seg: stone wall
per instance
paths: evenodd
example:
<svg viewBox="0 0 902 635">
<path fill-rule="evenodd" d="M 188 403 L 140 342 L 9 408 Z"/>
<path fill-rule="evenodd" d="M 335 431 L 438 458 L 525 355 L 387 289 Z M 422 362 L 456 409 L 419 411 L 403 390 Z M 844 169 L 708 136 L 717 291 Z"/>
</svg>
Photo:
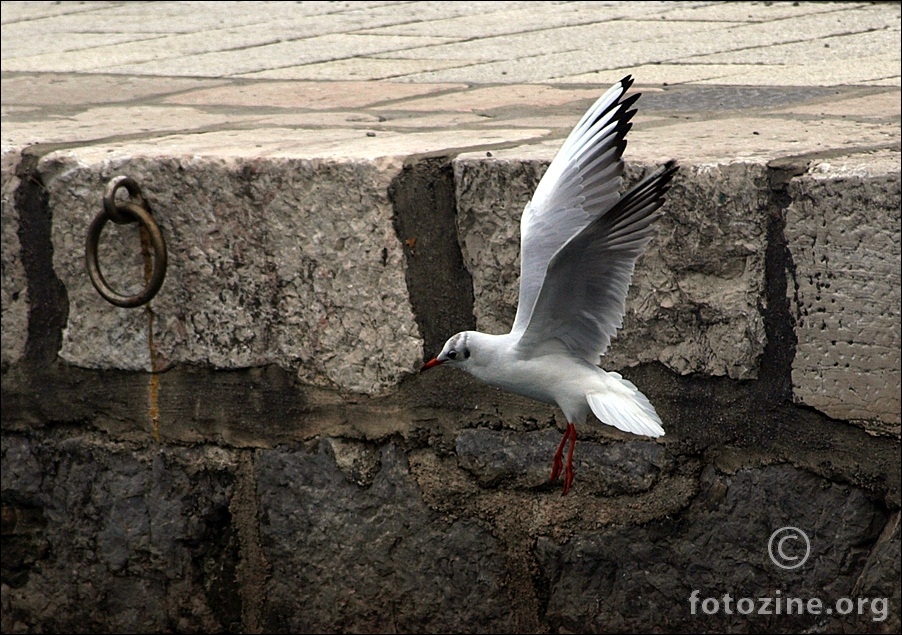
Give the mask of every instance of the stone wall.
<svg viewBox="0 0 902 635">
<path fill-rule="evenodd" d="M 564 420 L 555 409 L 488 388 L 452 370 L 415 371 L 455 331 L 474 327 L 498 333 L 510 324 L 516 304 L 519 213 L 548 162 L 522 150 L 415 159 L 213 158 L 153 150 L 122 156 L 89 149 L 3 153 L 2 265 L 2 631 L 125 631 L 758 632 L 837 631 L 898 632 L 900 625 L 900 177 L 897 151 L 781 161 L 683 162 L 658 235 L 637 268 L 624 326 L 604 363 L 637 384 L 657 407 L 668 434 L 655 442 L 592 423 L 579 430 L 574 490 L 564 498 L 546 479 Z M 84 235 L 108 179 L 125 173 L 139 181 L 168 241 L 170 269 L 161 293 L 143 309 L 115 309 L 96 294 L 84 270 Z M 831 607 L 839 598 L 887 598 L 886 610 L 812 615 L 707 614 L 689 598 L 817 597 Z M 100 262 L 116 285 L 143 278 L 137 231 L 128 226 L 107 228 Z M 811 555 L 803 567 L 785 571 L 770 560 L 767 540 L 783 526 L 800 527 L 810 539 Z M 627 169 L 632 181 L 656 164 L 642 158 Z"/>
</svg>

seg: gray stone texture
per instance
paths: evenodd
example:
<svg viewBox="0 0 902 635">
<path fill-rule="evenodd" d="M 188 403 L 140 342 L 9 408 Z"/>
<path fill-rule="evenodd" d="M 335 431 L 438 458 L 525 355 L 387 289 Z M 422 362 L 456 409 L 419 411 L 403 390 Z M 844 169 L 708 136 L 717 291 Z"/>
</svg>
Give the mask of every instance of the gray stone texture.
<svg viewBox="0 0 902 635">
<path fill-rule="evenodd" d="M 259 451 L 256 458 L 261 517 L 261 541 L 272 572 L 266 586 L 265 631 L 323 632 L 517 632 L 520 618 L 509 610 L 513 599 L 506 581 L 508 567 L 503 546 L 484 523 L 468 519 L 444 519 L 427 508 L 420 499 L 417 486 L 410 476 L 405 455 L 392 444 L 379 449 L 380 470 L 366 487 L 341 471 L 333 458 L 329 441 L 322 441 L 312 451 L 283 449 Z"/>
<path fill-rule="evenodd" d="M 899 255 L 900 3 L 379 2 L 286 2 L 273 11 L 251 2 L 2 3 L 2 370 L 0 630 L 6 632 L 900 632 Z M 573 490 L 547 480 L 563 424 L 557 408 L 496 390 L 448 368 L 417 374 L 420 357 L 460 328 L 508 329 L 516 306 L 519 214 L 564 136 L 598 95 L 628 72 L 642 93 L 626 153 L 628 182 L 671 158 L 682 164 L 657 236 L 637 268 L 623 328 L 604 361 L 638 385 L 657 407 L 668 434 L 652 442 L 592 423 L 579 427 Z M 161 293 L 148 308 L 117 310 L 99 298 L 84 274 L 84 237 L 108 178 L 125 172 L 139 181 L 169 243 L 170 271 Z M 737 614 L 736 599 L 777 595 L 788 597 L 865 600 L 864 611 L 801 616 Z M 144 278 L 136 228 L 109 225 L 102 240 L 103 269 L 122 290 Z M 802 528 L 811 539 L 812 556 L 797 572 L 778 569 L 767 556 L 767 539 L 785 524 Z M 733 613 L 692 614 L 691 592 L 701 600 L 734 597 Z M 868 609 L 886 598 L 883 617 Z"/>
<path fill-rule="evenodd" d="M 624 324 L 602 364 L 613 369 L 657 360 L 680 374 L 695 373 L 743 379 L 757 377 L 759 358 L 766 342 L 760 300 L 763 292 L 766 233 L 767 172 L 760 165 L 737 163 L 683 166 L 669 194 L 659 229 L 645 256 L 638 261 L 628 300 Z M 547 164 L 526 160 L 476 158 L 469 155 L 454 162 L 457 192 L 459 236 L 465 261 L 473 279 L 478 329 L 496 333 L 508 332 L 516 314 L 519 274 L 519 218 Z M 629 166 L 626 181 L 635 183 L 650 166 Z"/>
<path fill-rule="evenodd" d="M 129 370 L 161 370 L 182 362 L 227 369 L 275 363 L 298 371 L 299 378 L 308 383 L 367 393 L 382 391 L 413 370 L 421 360 L 421 342 L 407 296 L 401 247 L 392 227 L 387 188 L 393 173 L 367 161 L 289 160 L 222 160 L 193 157 L 133 157 L 126 161 L 83 163 L 75 151 L 46 156 L 42 161 L 53 217 L 54 268 L 69 292 L 69 314 L 60 355 L 66 362 L 84 367 Z M 165 284 L 148 309 L 120 309 L 105 302 L 90 283 L 84 268 L 84 238 L 88 225 L 101 208 L 100 199 L 107 180 L 122 173 L 138 181 L 168 242 L 169 266 Z M 138 290 L 144 281 L 139 234 L 134 224 L 119 228 L 110 222 L 101 239 L 100 263 L 112 286 L 121 292 Z"/>
<path fill-rule="evenodd" d="M 208 631 L 221 629 L 231 619 L 240 622 L 240 605 L 233 596 L 235 572 L 229 570 L 237 545 L 228 510 L 234 479 L 234 456 L 229 451 L 211 445 L 192 448 L 137 448 L 86 437 L 61 438 L 57 444 L 4 434 L 2 442 L 3 540 L 3 631 L 110 632 Z M 239 613 L 228 615 L 237 605 Z"/>
<path fill-rule="evenodd" d="M 577 491 L 563 500 L 556 491 L 518 494 L 516 482 L 496 479 L 497 469 L 513 471 L 498 454 L 509 444 L 514 455 L 553 441 L 551 431 L 515 434 L 473 430 L 461 433 L 457 445 L 459 468 L 429 448 L 408 452 L 399 443 L 371 443 L 325 437 L 307 443 L 245 451 L 205 445 L 187 448 L 121 443 L 93 434 L 30 436 L 9 433 L 2 438 L 3 548 L 2 626 L 4 632 L 240 631 L 300 632 L 633 632 L 653 623 L 660 631 L 793 632 L 815 628 L 829 631 L 898 632 L 899 620 L 899 517 L 854 485 L 837 483 L 788 464 L 731 469 L 687 462 L 659 474 L 663 449 L 654 443 L 612 442 L 599 451 L 591 442 L 580 447 L 603 468 L 578 478 L 610 480 L 609 493 Z M 697 589 L 701 598 L 773 596 L 819 598 L 829 605 L 844 597 L 887 598 L 886 614 L 779 616 L 692 613 L 690 595 Z M 780 569 L 769 560 L 767 543 L 775 529 L 789 525 L 803 528 L 812 543 L 808 563 L 796 572 Z"/>
<path fill-rule="evenodd" d="M 793 180 L 788 187 L 792 202 L 787 211 L 786 234 L 791 260 L 791 283 L 787 291 L 792 300 L 798 344 L 792 370 L 794 400 L 816 408 L 836 419 L 860 420 L 871 431 L 899 433 L 902 384 L 900 320 L 900 255 L 900 210 L 902 206 L 898 157 L 887 154 L 881 163 L 872 156 L 851 156 L 817 163 L 808 173 Z"/>
<path fill-rule="evenodd" d="M 0 204 L 0 260 L 0 277 L 2 281 L 1 291 L 3 336 L 0 340 L 0 360 L 4 366 L 18 361 L 23 355 L 27 338 L 29 300 L 25 270 L 22 262 L 19 235 L 19 211 L 15 201 L 15 195 L 19 185 L 19 179 L 16 174 L 21 158 L 21 148 L 4 148 L 2 155 L 2 185 Z"/>
<path fill-rule="evenodd" d="M 652 624 L 662 632 L 770 632 L 813 629 L 836 632 L 891 632 L 899 625 L 900 581 L 885 579 L 868 586 L 877 597 L 889 598 L 883 621 L 869 611 L 840 617 L 832 607 L 839 598 L 849 597 L 869 554 L 856 545 L 873 542 L 886 524 L 885 513 L 858 490 L 837 484 L 826 485 L 806 472 L 785 465 L 726 473 L 707 468 L 701 475 L 698 495 L 680 516 L 642 525 L 611 526 L 599 531 L 578 534 L 562 544 L 540 536 L 534 548 L 541 576 L 550 585 L 546 615 L 551 631 L 610 632 L 636 632 Z M 788 526 L 803 527 L 811 545 L 810 564 L 791 571 L 779 568 L 768 558 L 768 539 L 775 530 Z M 761 596 L 775 598 L 778 593 L 783 597 L 819 598 L 834 615 L 778 615 L 772 603 L 770 615 L 741 615 L 735 606 L 738 598 L 754 598 L 756 610 Z M 715 597 L 723 610 L 723 594 L 733 597 L 732 611 L 721 610 L 709 615 L 702 610 L 701 600 Z M 695 589 L 699 591 L 694 615 L 689 599 Z M 801 557 L 786 546 L 788 555 Z"/>
<path fill-rule="evenodd" d="M 561 432 L 552 429 L 529 432 L 497 431 L 479 428 L 462 431 L 456 440 L 455 451 L 460 467 L 473 475 L 481 486 L 489 488 L 542 489 L 547 488 L 553 455 L 561 439 Z M 634 495 L 650 490 L 671 467 L 671 458 L 667 456 L 664 446 L 648 441 L 633 441 L 606 444 L 579 441 L 574 457 L 574 467 L 579 476 L 581 487 L 596 495 L 603 496 Z"/>
</svg>

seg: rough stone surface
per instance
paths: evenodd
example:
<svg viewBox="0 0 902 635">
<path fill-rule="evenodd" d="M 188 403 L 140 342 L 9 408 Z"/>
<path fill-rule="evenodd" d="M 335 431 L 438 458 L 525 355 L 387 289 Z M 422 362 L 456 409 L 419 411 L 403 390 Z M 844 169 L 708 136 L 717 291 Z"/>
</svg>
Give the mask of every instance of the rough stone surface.
<svg viewBox="0 0 902 635">
<path fill-rule="evenodd" d="M 842 157 L 816 163 L 805 175 L 793 180 L 788 189 L 793 202 L 787 210 L 786 233 L 792 263 L 790 293 L 795 316 L 798 345 L 792 369 L 794 400 L 816 408 L 836 419 L 859 420 L 871 431 L 899 433 L 902 382 L 900 320 L 900 254 L 900 178 L 898 156 L 887 155 L 882 165 L 871 156 Z"/>
<path fill-rule="evenodd" d="M 764 281 L 767 188 L 765 171 L 760 165 L 737 163 L 685 165 L 674 181 L 656 237 L 637 265 L 627 304 L 623 330 L 619 332 L 602 364 L 615 369 L 656 360 L 679 373 L 700 373 L 743 379 L 757 376 L 758 362 L 766 341 L 760 304 Z M 459 234 L 464 258 L 473 277 L 477 324 L 481 331 L 507 333 L 516 313 L 519 275 L 519 218 L 547 164 L 540 162 L 467 156 L 455 160 L 459 218 Z M 629 166 L 627 181 L 639 180 L 642 166 Z"/>
<path fill-rule="evenodd" d="M 518 297 L 519 265 L 519 220 L 547 166 L 544 162 L 489 158 L 483 155 L 462 155 L 453 161 L 458 214 L 458 237 L 465 263 L 473 279 L 475 301 L 474 308 L 478 329 L 489 333 L 504 333 L 509 331 L 515 317 Z"/>
<path fill-rule="evenodd" d="M 678 430 L 658 442 L 603 440 L 592 429 L 581 429 L 575 490 L 563 498 L 556 487 L 538 485 L 560 432 L 552 429 L 455 430 L 454 417 L 407 422 L 408 432 L 368 442 L 348 424 L 342 437 L 315 435 L 306 442 L 239 450 L 218 438 L 218 428 L 206 434 L 217 443 L 158 444 L 134 420 L 136 442 L 113 441 L 126 431 L 91 431 L 101 422 L 50 425 L 20 433 L 9 431 L 5 401 L 2 446 L 2 615 L 4 631 L 357 632 L 485 632 L 636 631 L 651 623 L 663 631 L 796 632 L 818 625 L 832 631 L 897 632 L 899 611 L 898 484 L 886 470 L 886 461 L 898 460 L 898 445 L 850 426 L 825 422 L 811 447 L 803 424 L 795 434 L 791 417 L 764 433 L 776 446 L 750 439 L 733 452 L 721 442 L 709 453 L 698 450 L 730 426 L 710 430 L 710 418 L 686 408 Z M 740 620 L 738 615 L 692 616 L 689 596 L 695 588 L 705 597 L 755 597 L 775 593 L 833 602 L 842 597 L 888 598 L 888 619 L 874 622 L 870 613 L 832 618 Z M 775 527 L 799 525 L 813 541 L 811 562 L 795 574 L 777 570 L 767 559 L 767 540 Z M 309 405 L 305 416 L 319 431 L 329 426 L 330 414 Z M 273 417 L 272 408 L 259 404 L 239 418 Z M 194 390 L 206 390 L 203 372 L 183 379 Z M 819 470 L 782 464 L 781 453 Z M 879 450 L 861 463 L 861 444 Z M 375 402 L 357 405 L 358 415 L 376 410 Z M 233 374 L 207 370 L 207 381 Z M 505 419 L 516 425 L 515 411 L 504 407 Z M 750 431 L 770 425 L 764 419 L 748 425 Z M 50 421 L 61 406 L 45 405 Z"/>
<path fill-rule="evenodd" d="M 323 632 L 518 632 L 518 616 L 509 611 L 512 599 L 506 587 L 506 562 L 503 547 L 484 525 L 472 520 L 444 520 L 421 503 L 403 454 L 392 444 L 381 449 L 381 467 L 369 486 L 363 487 L 347 478 L 328 455 L 326 441 L 313 451 L 280 449 L 259 451 L 257 457 L 258 490 L 262 510 L 261 533 L 264 550 L 272 575 L 267 583 L 265 631 Z"/>
<path fill-rule="evenodd" d="M 890 598 L 889 608 L 892 612 L 885 621 L 884 632 L 899 631 L 902 624 L 900 593 L 900 580 L 902 580 L 902 556 L 899 551 L 902 544 L 900 537 L 900 512 L 897 510 L 886 524 L 865 566 L 852 591 L 853 597 Z M 850 615 L 846 620 L 861 630 L 862 622 L 866 622 L 867 616 L 862 620 Z"/>
<path fill-rule="evenodd" d="M 77 153 L 58 153 L 42 159 L 53 215 L 54 267 L 69 291 L 70 311 L 60 355 L 66 361 L 83 367 L 160 370 L 177 363 L 205 364 L 216 368 L 236 368 L 274 363 L 295 368 L 303 381 L 361 392 L 377 392 L 395 383 L 421 361 L 421 342 L 410 308 L 403 270 L 403 252 L 392 227 L 387 188 L 392 172 L 367 161 L 335 163 L 313 160 L 220 160 L 197 158 L 135 158 L 122 162 L 81 163 Z M 163 288 L 150 309 L 120 309 L 106 303 L 93 288 L 84 270 L 84 237 L 88 224 L 100 210 L 100 197 L 109 178 L 126 173 L 139 182 L 168 241 L 169 269 Z M 134 291 L 144 281 L 138 229 L 110 227 L 102 234 L 100 262 L 114 289 Z"/>
<path fill-rule="evenodd" d="M 495 431 L 480 428 L 463 431 L 456 440 L 455 449 L 460 467 L 472 474 L 483 487 L 512 487 L 518 489 L 547 488 L 552 459 L 562 435 L 554 429 L 529 432 Z M 581 486 L 599 496 L 613 496 L 646 492 L 656 484 L 669 463 L 664 446 L 652 442 L 634 441 L 605 444 L 579 441 L 574 457 L 574 467 L 579 476 Z"/>
<path fill-rule="evenodd" d="M 19 212 L 15 202 L 15 194 L 20 182 L 16 172 L 21 160 L 21 149 L 13 148 L 4 148 L 2 154 L 2 181 L 0 217 L 0 266 L 2 313 L 3 336 L 0 340 L 0 361 L 4 366 L 19 360 L 24 352 L 28 330 L 28 311 L 29 305 L 26 274 L 20 255 L 19 226 Z"/>
<path fill-rule="evenodd" d="M 742 615 L 735 609 L 738 598 L 758 598 L 764 596 L 819 598 L 829 607 L 842 597 L 850 597 L 868 553 L 857 545 L 873 542 L 887 521 L 884 513 L 859 490 L 835 483 L 825 487 L 817 478 L 803 471 L 784 465 L 726 474 L 711 468 L 702 473 L 699 494 L 681 516 L 643 525 L 610 526 L 600 531 L 577 534 L 562 544 L 540 536 L 534 549 L 542 578 L 548 583 L 547 623 L 553 631 L 608 632 L 634 632 L 650 625 L 662 632 L 766 632 L 812 629 L 841 633 L 842 617 L 823 615 Z M 790 525 L 804 530 L 812 544 L 808 562 L 796 570 L 781 570 L 768 556 L 768 538 L 777 529 Z M 873 621 L 870 611 L 856 617 L 856 626 L 868 632 L 891 632 L 899 625 L 899 581 L 879 587 L 890 598 L 883 621 Z M 722 610 L 710 615 L 703 613 L 701 600 L 716 597 L 723 607 L 723 595 L 728 593 L 733 599 L 732 613 Z M 697 589 L 699 601 L 693 616 L 689 597 Z"/>
<path fill-rule="evenodd" d="M 141 449 L 84 438 L 56 439 L 57 443 L 6 435 L 2 436 L 3 548 L 2 624 L 4 632 L 82 632 L 219 631 L 240 620 L 240 608 L 234 596 L 234 571 L 230 571 L 237 545 L 228 508 L 233 483 L 234 459 L 230 452 L 217 447 Z"/>
<path fill-rule="evenodd" d="M 0 616 L 2 632 L 880 632 L 900 632 L 900 444 L 877 370 L 898 368 L 898 285 L 898 201 L 900 86 L 900 3 L 541 3 L 535 2 L 285 3 L 269 13 L 250 3 L 3 2 L 3 51 L 3 283 Z M 673 157 L 683 166 L 658 237 L 637 270 L 625 326 L 606 359 L 650 396 L 668 433 L 651 443 L 599 424 L 580 426 L 574 487 L 567 496 L 546 478 L 563 423 L 556 408 L 494 389 L 449 368 L 409 373 L 453 331 L 474 326 L 507 329 L 516 303 L 517 217 L 549 160 L 591 101 L 629 71 L 643 94 L 626 154 L 629 180 Z M 140 180 L 170 242 L 172 266 L 161 296 L 148 309 L 112 310 L 88 286 L 82 262 L 84 235 L 106 181 L 122 168 Z M 860 615 L 738 615 L 735 599 L 777 595 L 866 602 Z M 123 288 L 144 278 L 136 229 L 108 226 L 103 239 L 104 271 Z M 767 538 L 780 525 L 801 526 L 811 537 L 814 554 L 796 573 L 776 569 L 767 556 Z M 733 613 L 692 614 L 691 592 L 705 600 L 733 596 Z M 864 289 L 836 316 L 825 303 L 839 281 Z M 849 389 L 866 390 L 880 411 L 858 426 L 844 418 L 864 403 Z M 836 236 L 813 222 L 822 211 L 862 226 Z M 826 342 L 813 315 L 842 336 L 854 324 L 854 345 Z M 472 189 L 455 191 L 452 160 L 464 151 L 465 171 Z M 822 387 L 823 363 L 851 367 Z"/>
</svg>

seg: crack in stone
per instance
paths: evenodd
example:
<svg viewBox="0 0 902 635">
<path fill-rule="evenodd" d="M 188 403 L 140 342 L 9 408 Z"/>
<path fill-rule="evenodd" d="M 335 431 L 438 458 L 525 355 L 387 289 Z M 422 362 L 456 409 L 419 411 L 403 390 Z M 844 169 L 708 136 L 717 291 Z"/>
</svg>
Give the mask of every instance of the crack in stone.
<svg viewBox="0 0 902 635">
<path fill-rule="evenodd" d="M 28 334 L 23 361 L 37 366 L 54 362 L 61 347 L 63 332 L 68 318 L 69 302 L 66 288 L 56 275 L 53 267 L 52 220 L 48 193 L 37 167 L 40 156 L 26 150 L 16 171 L 20 183 L 15 192 L 15 205 L 19 212 L 18 236 L 20 244 L 22 265 L 25 271 L 30 302 L 28 320 Z"/>
<path fill-rule="evenodd" d="M 473 283 L 471 276 L 464 263 L 457 232 L 455 195 L 453 173 L 448 157 L 424 159 L 406 164 L 401 174 L 394 180 L 389 189 L 389 195 L 394 207 L 394 228 L 404 251 L 406 262 L 405 275 L 411 304 L 424 344 L 424 357 L 428 358 L 438 353 L 447 338 L 457 332 L 475 328 Z"/>
<path fill-rule="evenodd" d="M 787 291 L 790 277 L 797 293 L 798 286 L 795 280 L 795 267 L 785 236 L 786 210 L 792 202 L 788 192 L 788 184 L 792 178 L 804 173 L 808 162 L 788 161 L 774 161 L 768 164 L 768 176 L 770 196 L 767 208 L 767 234 L 765 264 L 765 305 L 762 310 L 767 341 L 761 363 L 760 384 L 764 397 L 772 401 L 792 401 L 792 382 L 791 373 L 797 345 L 797 337 L 794 330 L 795 324 Z"/>
</svg>

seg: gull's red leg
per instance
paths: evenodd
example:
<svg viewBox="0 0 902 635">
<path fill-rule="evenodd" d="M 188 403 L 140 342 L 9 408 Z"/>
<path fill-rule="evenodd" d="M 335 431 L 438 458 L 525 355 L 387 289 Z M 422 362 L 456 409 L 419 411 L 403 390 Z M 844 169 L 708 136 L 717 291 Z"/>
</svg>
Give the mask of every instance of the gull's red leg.
<svg viewBox="0 0 902 635">
<path fill-rule="evenodd" d="M 562 439 L 554 455 L 553 464 L 550 481 L 555 481 L 563 470 L 565 479 L 564 484 L 563 495 L 567 493 L 571 487 L 574 476 L 572 462 L 575 444 L 577 436 L 574 424 L 568 423 Z M 570 444 L 567 457 L 566 469 L 563 460 L 563 452 L 569 440 Z"/>
<path fill-rule="evenodd" d="M 550 481 L 553 482 L 558 478 L 563 468 L 563 452 L 570 434 L 570 423 L 564 433 L 561 441 L 554 455 L 552 471 L 550 477 Z"/>
<path fill-rule="evenodd" d="M 570 445 L 568 451 L 567 461 L 564 473 L 564 485 L 562 495 L 566 495 L 569 491 L 574 478 L 573 466 L 572 464 L 575 445 L 577 438 L 575 424 L 569 423 L 567 433 L 570 439 Z"/>
</svg>

